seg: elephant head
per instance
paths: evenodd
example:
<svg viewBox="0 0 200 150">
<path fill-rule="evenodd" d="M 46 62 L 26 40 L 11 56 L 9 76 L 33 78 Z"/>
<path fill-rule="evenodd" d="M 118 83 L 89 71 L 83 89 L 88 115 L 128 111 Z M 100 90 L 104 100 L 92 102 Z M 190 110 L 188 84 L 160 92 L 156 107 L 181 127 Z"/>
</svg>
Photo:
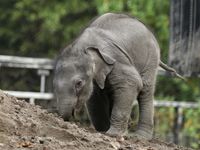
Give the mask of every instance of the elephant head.
<svg viewBox="0 0 200 150">
<path fill-rule="evenodd" d="M 100 48 L 93 46 L 89 46 L 85 48 L 83 47 L 77 42 L 77 43 L 71 45 L 64 49 L 60 56 L 58 57 L 55 68 L 54 78 L 53 82 L 55 95 L 57 100 L 57 106 L 58 112 L 64 120 L 68 120 L 71 117 L 74 110 L 79 110 L 91 96 L 93 89 L 93 81 L 95 81 L 100 88 L 103 90 L 106 77 L 111 71 L 113 67 L 115 60 L 108 55 Z"/>
</svg>

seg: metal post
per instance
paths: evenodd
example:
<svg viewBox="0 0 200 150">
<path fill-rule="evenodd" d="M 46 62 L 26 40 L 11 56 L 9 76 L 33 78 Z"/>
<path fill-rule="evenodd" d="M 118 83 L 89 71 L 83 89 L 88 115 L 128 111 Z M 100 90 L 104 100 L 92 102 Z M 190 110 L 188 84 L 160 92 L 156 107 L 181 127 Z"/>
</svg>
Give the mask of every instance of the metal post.
<svg viewBox="0 0 200 150">
<path fill-rule="evenodd" d="M 179 144 L 180 138 L 180 131 L 182 126 L 183 120 L 183 108 L 181 107 L 175 107 L 175 111 L 174 126 L 174 130 L 173 128 L 174 132 L 173 130 L 174 138 L 174 142 L 175 144 Z"/>
<path fill-rule="evenodd" d="M 29 101 L 30 104 L 35 105 L 35 99 L 34 98 L 30 98 Z"/>
<path fill-rule="evenodd" d="M 45 79 L 46 81 L 45 75 L 41 75 L 40 88 L 40 92 L 44 93 L 45 91 Z"/>
<path fill-rule="evenodd" d="M 46 77 L 47 76 L 49 75 L 49 70 L 38 70 L 38 75 L 42 76 L 41 77 L 40 82 L 40 92 L 43 93 L 45 92 L 45 89 Z"/>
</svg>

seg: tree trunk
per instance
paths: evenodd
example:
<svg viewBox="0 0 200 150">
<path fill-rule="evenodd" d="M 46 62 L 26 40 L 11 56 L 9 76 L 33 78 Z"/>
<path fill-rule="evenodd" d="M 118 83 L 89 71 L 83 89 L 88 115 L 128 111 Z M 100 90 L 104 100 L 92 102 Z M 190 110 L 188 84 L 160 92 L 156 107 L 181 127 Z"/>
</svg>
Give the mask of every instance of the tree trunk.
<svg viewBox="0 0 200 150">
<path fill-rule="evenodd" d="M 200 1 L 198 0 L 171 0 L 170 29 L 170 46 L 169 61 L 169 65 L 173 67 L 182 75 L 187 77 L 194 76 L 200 76 Z"/>
</svg>

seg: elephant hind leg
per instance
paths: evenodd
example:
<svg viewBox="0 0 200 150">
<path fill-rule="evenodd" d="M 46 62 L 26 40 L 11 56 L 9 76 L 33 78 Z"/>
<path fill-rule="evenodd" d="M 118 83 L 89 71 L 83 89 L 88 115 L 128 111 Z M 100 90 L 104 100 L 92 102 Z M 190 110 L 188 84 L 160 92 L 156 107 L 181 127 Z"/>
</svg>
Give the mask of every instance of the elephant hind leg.
<svg viewBox="0 0 200 150">
<path fill-rule="evenodd" d="M 154 107 L 153 103 L 155 86 L 156 77 L 157 71 L 158 61 L 157 57 L 154 61 L 154 58 L 145 69 L 143 74 L 141 75 L 143 84 L 143 87 L 140 92 L 138 96 L 139 112 L 139 117 L 138 128 L 137 133 L 143 137 L 147 139 L 151 139 L 153 134 L 153 127 Z"/>
<path fill-rule="evenodd" d="M 153 124 L 154 108 L 153 104 L 154 94 L 154 85 L 153 83 L 149 85 L 143 85 L 143 88 L 140 92 L 138 97 L 139 109 L 139 114 L 138 131 L 137 129 L 136 134 L 140 134 L 138 135 L 141 136 L 147 139 L 151 139 L 153 134 Z"/>
<path fill-rule="evenodd" d="M 111 102 L 104 91 L 102 90 L 97 86 L 95 86 L 93 93 L 91 97 L 88 101 L 87 103 L 87 107 L 90 119 L 90 120 L 94 126 L 97 131 L 101 132 L 105 132 L 109 129 L 110 125 L 110 111 L 112 106 Z"/>
</svg>

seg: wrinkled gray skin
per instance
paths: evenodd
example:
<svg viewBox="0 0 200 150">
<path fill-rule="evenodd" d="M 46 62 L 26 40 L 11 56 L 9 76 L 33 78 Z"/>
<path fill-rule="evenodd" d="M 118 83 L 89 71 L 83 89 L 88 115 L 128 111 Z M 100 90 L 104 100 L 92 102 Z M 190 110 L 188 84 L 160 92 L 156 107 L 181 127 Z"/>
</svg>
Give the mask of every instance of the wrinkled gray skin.
<svg viewBox="0 0 200 150">
<path fill-rule="evenodd" d="M 160 57 L 160 50 L 157 41 L 151 32 L 138 20 L 123 14 L 118 14 L 108 13 L 101 16 L 92 22 L 73 43 L 63 50 L 56 64 L 54 81 L 55 93 L 57 98 L 59 114 L 66 120 L 70 117 L 73 111 L 80 109 L 82 105 L 87 104 L 88 113 L 92 123 L 97 131 L 105 132 L 112 136 L 121 136 L 126 135 L 128 122 L 134 101 L 137 99 L 139 104 L 139 120 L 137 130 L 135 134 L 148 139 L 152 139 L 153 121 L 153 114 L 154 110 L 153 103 L 153 98 L 157 69 L 159 65 Z"/>
</svg>

